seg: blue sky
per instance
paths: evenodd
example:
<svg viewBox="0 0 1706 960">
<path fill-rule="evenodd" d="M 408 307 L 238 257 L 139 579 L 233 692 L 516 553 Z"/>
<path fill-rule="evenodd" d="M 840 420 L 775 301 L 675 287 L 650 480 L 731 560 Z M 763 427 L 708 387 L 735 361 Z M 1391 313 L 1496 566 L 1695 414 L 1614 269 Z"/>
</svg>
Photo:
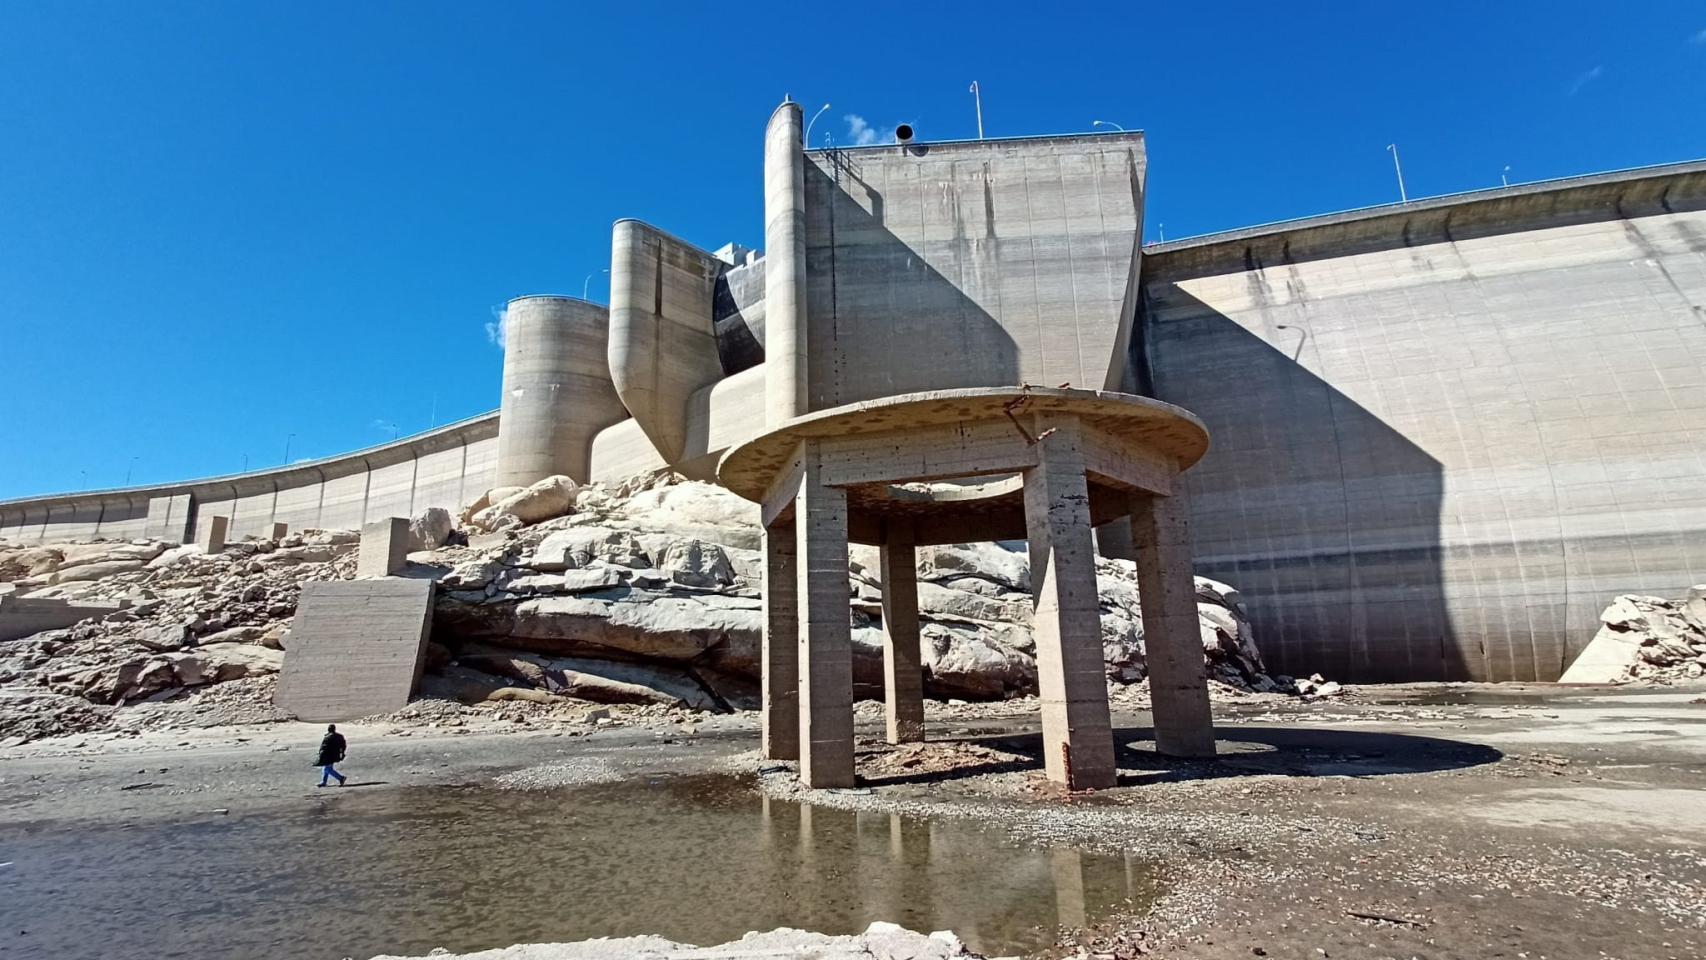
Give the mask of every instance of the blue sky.
<svg viewBox="0 0 1706 960">
<path fill-rule="evenodd" d="M 519 294 L 589 292 L 604 300 L 612 220 L 639 217 L 710 248 L 731 240 L 761 247 L 761 132 L 781 96 L 832 107 L 813 131 L 814 146 L 911 121 L 925 140 L 975 136 L 970 81 L 980 82 L 989 136 L 1087 131 L 1096 118 L 1149 132 L 1148 236 L 1179 237 L 1397 199 L 1388 142 L 1399 145 L 1412 198 L 1496 185 L 1506 164 L 1513 182 L 1706 157 L 1706 4 L 1690 3 L 1177 4 L 728 4 L 83 2 L 0 0 L 0 498 L 225 473 L 280 463 L 290 434 L 291 458 L 331 455 L 496 407 L 502 356 L 485 333 L 496 306 Z"/>
</svg>

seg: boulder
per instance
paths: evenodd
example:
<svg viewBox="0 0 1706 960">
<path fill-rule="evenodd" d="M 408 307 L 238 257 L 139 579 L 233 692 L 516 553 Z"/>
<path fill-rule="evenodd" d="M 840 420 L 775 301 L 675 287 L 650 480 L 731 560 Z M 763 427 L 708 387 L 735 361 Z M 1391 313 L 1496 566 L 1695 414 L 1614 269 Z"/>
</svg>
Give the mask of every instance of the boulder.
<svg viewBox="0 0 1706 960">
<path fill-rule="evenodd" d="M 119 574 L 144 569 L 148 560 L 137 558 L 125 558 L 83 563 L 69 568 L 62 565 L 48 576 L 49 583 L 54 585 L 71 582 L 94 581 Z"/>
<path fill-rule="evenodd" d="M 734 583 L 735 573 L 728 557 L 720 546 L 695 538 L 672 541 L 663 548 L 657 562 L 657 567 L 667 573 L 672 581 L 685 586 L 711 588 L 727 586 Z"/>
<path fill-rule="evenodd" d="M 505 517 L 524 525 L 536 523 L 569 513 L 574 506 L 577 484 L 568 476 L 554 475 L 501 499 L 492 499 L 491 505 L 471 516 L 471 525 L 489 531 L 505 527 Z"/>
<path fill-rule="evenodd" d="M 176 676 L 177 686 L 194 686 L 223 682 L 253 676 L 277 673 L 282 666 L 283 652 L 256 645 L 226 643 L 165 655 Z"/>
<path fill-rule="evenodd" d="M 649 568 L 653 563 L 639 540 L 630 532 L 603 526 L 579 526 L 551 532 L 534 549 L 533 553 L 525 562 L 527 566 L 543 571 L 558 571 L 586 566 L 594 560 L 629 568 Z"/>
<path fill-rule="evenodd" d="M 448 511 L 440 507 L 431 507 L 412 519 L 409 528 L 408 552 L 415 552 L 433 550 L 445 544 L 455 529 L 455 522 Z"/>
</svg>

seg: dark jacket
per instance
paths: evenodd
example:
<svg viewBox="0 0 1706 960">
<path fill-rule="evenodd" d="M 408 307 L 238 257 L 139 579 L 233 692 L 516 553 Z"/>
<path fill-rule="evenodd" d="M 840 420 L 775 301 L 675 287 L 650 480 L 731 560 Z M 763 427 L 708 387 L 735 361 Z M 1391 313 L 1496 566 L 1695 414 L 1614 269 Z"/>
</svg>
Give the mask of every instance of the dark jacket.
<svg viewBox="0 0 1706 960">
<path fill-rule="evenodd" d="M 314 762 L 314 766 L 325 766 L 340 762 L 344 759 L 346 746 L 344 736 L 335 732 L 330 732 L 325 735 L 320 745 L 317 758 Z"/>
</svg>

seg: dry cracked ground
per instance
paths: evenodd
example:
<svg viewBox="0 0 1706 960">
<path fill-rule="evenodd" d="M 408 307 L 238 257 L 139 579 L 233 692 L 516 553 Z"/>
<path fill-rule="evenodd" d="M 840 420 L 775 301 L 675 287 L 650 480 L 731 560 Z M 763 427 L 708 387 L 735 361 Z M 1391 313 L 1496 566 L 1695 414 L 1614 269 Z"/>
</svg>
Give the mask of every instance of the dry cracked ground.
<svg viewBox="0 0 1706 960">
<path fill-rule="evenodd" d="M 679 954 L 678 915 L 692 910 L 737 914 L 742 884 L 758 883 L 754 863 L 685 855 L 641 829 L 611 840 L 633 863 L 591 856 L 593 839 L 550 827 L 599 803 L 597 789 L 671 789 L 705 807 L 809 801 L 813 810 L 856 811 L 860 822 L 897 813 L 999 833 L 1002 845 L 1070 853 L 1039 883 L 1033 898 L 1045 908 L 1041 938 L 1022 951 L 1047 957 L 1695 958 L 1706 955 L 1706 690 L 1436 685 L 1352 689 L 1348 697 L 1216 704 L 1223 755 L 1212 763 L 1166 761 L 1147 749 L 1145 713 L 1120 707 L 1121 786 L 1098 795 L 1064 796 L 1037 774 L 1035 722 L 1024 702 L 930 707 L 931 743 L 897 748 L 881 745 L 876 705 L 861 704 L 861 787 L 853 791 L 803 792 L 783 768 L 753 754 L 755 719 L 639 711 L 540 726 L 483 719 L 457 728 L 382 719 L 350 727 L 351 774 L 368 787 L 340 794 L 304 783 L 317 730 L 304 724 L 53 738 L 0 751 L 0 956 L 424 956 L 436 945 L 465 951 L 618 932 L 575 925 L 599 894 L 635 898 L 650 913 L 636 920 L 678 943 L 510 951 L 504 957 Z M 499 798 L 484 815 L 500 840 L 384 864 L 385 853 L 359 844 L 302 852 L 317 868 L 310 876 L 333 877 L 361 862 L 396 870 L 375 884 L 386 900 L 407 900 L 446 881 L 455 903 L 424 906 L 405 926 L 368 928 L 359 917 L 324 913 L 348 933 L 332 952 L 292 951 L 324 908 L 298 902 L 296 888 L 267 876 L 228 888 L 162 893 L 163 919 L 89 901 L 101 888 L 76 877 L 172 875 L 174 863 L 240 857 L 241 825 L 289 830 L 308 804 L 316 830 L 355 810 L 355 802 L 402 802 L 413 790 Z M 1124 906 L 1089 903 L 1086 857 L 1116 852 L 1141 865 Z M 860 932 L 885 915 L 882 891 L 845 906 L 824 934 Z M 882 950 L 847 939 L 825 955 L 874 955 Z M 718 956 L 762 955 L 771 940 L 733 945 Z M 967 886 L 1011 889 L 1015 878 L 990 875 Z M 791 925 L 786 906 L 767 913 L 762 927 Z M 798 859 L 802 840 L 767 855 Z M 976 947 L 982 931 L 956 930 Z"/>
</svg>

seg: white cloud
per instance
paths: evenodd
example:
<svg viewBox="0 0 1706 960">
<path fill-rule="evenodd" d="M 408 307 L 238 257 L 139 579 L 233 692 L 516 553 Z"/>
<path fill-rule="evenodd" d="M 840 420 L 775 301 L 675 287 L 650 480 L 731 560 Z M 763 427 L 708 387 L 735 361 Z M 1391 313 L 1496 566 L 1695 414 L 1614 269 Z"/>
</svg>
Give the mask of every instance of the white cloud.
<svg viewBox="0 0 1706 960">
<path fill-rule="evenodd" d="M 1706 45 L 1706 27 L 1694 33 L 1690 38 L 1691 42 L 1697 45 Z"/>
<path fill-rule="evenodd" d="M 1600 78 L 1604 73 L 1603 65 L 1597 65 L 1578 76 L 1570 86 L 1567 95 L 1574 96 L 1586 85 Z"/>
<path fill-rule="evenodd" d="M 495 306 L 491 308 L 492 320 L 485 323 L 484 328 L 486 336 L 489 342 L 501 350 L 505 348 L 506 342 L 506 332 L 507 306 Z"/>
<path fill-rule="evenodd" d="M 843 119 L 847 122 L 850 145 L 859 146 L 893 143 L 898 124 L 879 128 L 871 125 L 862 116 L 855 114 L 846 114 Z"/>
<path fill-rule="evenodd" d="M 861 116 L 854 114 L 848 114 L 843 117 L 848 125 L 848 133 L 851 144 L 855 146 L 871 145 L 877 141 L 877 131 Z"/>
</svg>

